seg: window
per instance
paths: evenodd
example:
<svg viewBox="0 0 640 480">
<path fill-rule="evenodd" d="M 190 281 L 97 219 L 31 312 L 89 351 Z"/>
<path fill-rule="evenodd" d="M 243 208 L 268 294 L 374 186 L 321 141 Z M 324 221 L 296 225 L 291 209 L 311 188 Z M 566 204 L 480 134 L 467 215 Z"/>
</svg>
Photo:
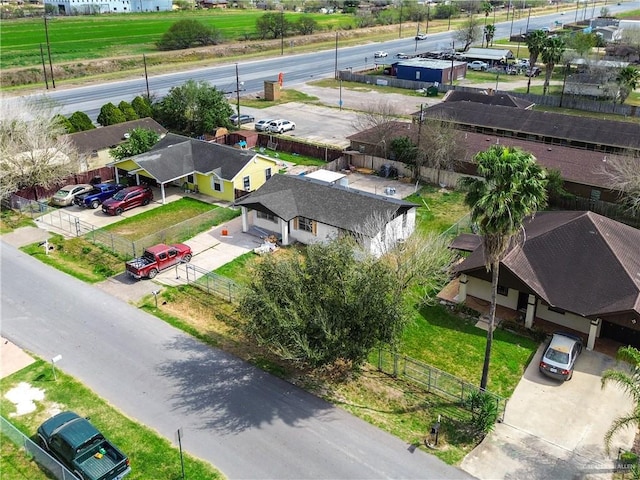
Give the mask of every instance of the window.
<svg viewBox="0 0 640 480">
<path fill-rule="evenodd" d="M 187 182 L 190 183 L 194 183 L 194 178 L 193 174 L 191 174 L 187 176 Z"/>
<path fill-rule="evenodd" d="M 219 192 L 223 192 L 223 184 L 222 180 L 212 177 L 211 182 L 213 190 Z"/>
<path fill-rule="evenodd" d="M 257 211 L 256 210 L 257 218 L 267 220 L 275 223 L 276 222 L 277 222 L 275 215 L 270 214 L 259 211 Z"/>
<path fill-rule="evenodd" d="M 510 290 L 506 287 L 501 285 L 498 285 L 497 289 L 497 293 L 504 296 L 508 296 L 508 291 Z"/>
<path fill-rule="evenodd" d="M 298 217 L 297 220 L 297 227 L 295 227 L 299 230 L 306 231 L 311 233 L 315 233 L 314 230 L 314 223 L 311 219 L 304 217 Z"/>
<path fill-rule="evenodd" d="M 270 179 L 272 175 L 272 171 L 271 168 L 267 168 L 266 170 L 265 168 L 265 176 L 266 180 L 268 180 Z"/>
<path fill-rule="evenodd" d="M 560 308 L 549 305 L 548 308 L 548 310 L 559 314 L 564 315 L 566 311 Z"/>
<path fill-rule="evenodd" d="M 245 176 L 243 179 L 243 187 L 245 191 L 250 191 L 251 186 L 250 185 L 250 178 L 249 176 Z"/>
</svg>

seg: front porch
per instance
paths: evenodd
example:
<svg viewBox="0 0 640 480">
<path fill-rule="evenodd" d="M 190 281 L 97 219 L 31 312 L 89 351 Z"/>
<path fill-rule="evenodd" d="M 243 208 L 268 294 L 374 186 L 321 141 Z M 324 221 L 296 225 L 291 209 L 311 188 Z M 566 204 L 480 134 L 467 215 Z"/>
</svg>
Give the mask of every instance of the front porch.
<svg viewBox="0 0 640 480">
<path fill-rule="evenodd" d="M 483 319 L 489 316 L 490 302 L 467 294 L 463 305 L 478 312 L 478 321 L 477 326 L 486 330 L 487 326 L 487 322 Z M 588 335 L 583 332 L 578 331 L 558 325 L 538 317 L 533 318 L 532 326 L 541 330 L 548 334 L 558 331 L 562 331 L 580 336 L 586 347 L 588 340 Z M 525 313 L 505 307 L 497 304 L 495 324 L 497 328 L 502 321 L 515 321 L 524 327 Z M 458 298 L 461 278 L 457 277 L 438 293 L 437 298 L 447 303 L 454 304 L 460 303 Z M 607 338 L 599 337 L 595 339 L 593 350 L 610 356 L 615 357 L 618 350 L 623 344 Z"/>
</svg>

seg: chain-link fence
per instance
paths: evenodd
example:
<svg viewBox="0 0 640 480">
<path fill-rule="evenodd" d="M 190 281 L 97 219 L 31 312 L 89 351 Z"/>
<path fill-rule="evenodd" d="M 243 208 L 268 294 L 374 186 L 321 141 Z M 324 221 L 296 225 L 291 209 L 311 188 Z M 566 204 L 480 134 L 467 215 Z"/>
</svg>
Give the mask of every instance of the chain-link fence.
<svg viewBox="0 0 640 480">
<path fill-rule="evenodd" d="M 28 458 L 32 458 L 38 465 L 59 480 L 77 480 L 76 476 L 72 474 L 69 470 L 52 457 L 38 445 L 17 429 L 8 421 L 4 417 L 0 417 L 0 430 L 4 437 L 20 448 L 24 449 L 25 454 Z"/>
<path fill-rule="evenodd" d="M 207 270 L 200 268 L 195 265 L 190 264 L 181 264 L 184 268 L 183 272 L 187 279 L 187 283 L 196 287 L 210 294 L 214 294 L 224 299 L 230 303 L 237 303 L 238 301 L 241 287 L 227 277 L 221 276 Z"/>
<path fill-rule="evenodd" d="M 455 401 L 463 408 L 467 408 L 467 402 L 469 395 L 480 391 L 478 387 L 450 374 L 424 363 L 403 355 L 393 353 L 387 350 L 378 349 L 377 367 L 380 371 L 398 377 L 407 379 L 425 386 L 428 392 L 436 394 Z M 507 399 L 486 391 L 482 392 L 495 400 L 498 412 L 498 421 L 504 421 Z"/>
</svg>

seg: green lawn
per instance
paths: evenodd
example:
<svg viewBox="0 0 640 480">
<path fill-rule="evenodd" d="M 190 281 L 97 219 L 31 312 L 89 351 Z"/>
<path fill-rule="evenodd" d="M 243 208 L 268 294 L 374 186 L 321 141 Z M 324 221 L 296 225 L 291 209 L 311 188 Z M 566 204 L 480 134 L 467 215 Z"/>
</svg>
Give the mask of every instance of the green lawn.
<svg viewBox="0 0 640 480">
<path fill-rule="evenodd" d="M 57 409 L 71 410 L 81 415 L 90 417 L 93 424 L 111 441 L 128 456 L 131 462 L 132 471 L 126 480 L 179 479 L 181 474 L 180 455 L 178 449 L 165 439 L 149 428 L 128 418 L 79 382 L 59 370 L 55 371 L 58 380 L 54 380 L 51 364 L 39 359 L 36 363 L 0 381 L 1 405 L 3 416 L 10 419 L 12 424 L 33 440 L 37 427 Z M 5 393 L 22 381 L 44 392 L 44 400 L 36 402 L 35 412 L 14 416 L 16 406 L 5 398 Z M 3 463 L 2 480 L 45 478 L 33 462 L 25 462 L 24 457 L 11 460 L 4 457 L 5 448 L 10 452 L 10 448 L 3 446 Z M 185 478 L 203 480 L 223 479 L 223 475 L 206 462 L 184 453 Z"/>
<path fill-rule="evenodd" d="M 47 22 L 52 56 L 55 63 L 108 57 L 138 55 L 157 51 L 155 43 L 175 22 L 185 19 L 195 19 L 208 26 L 214 27 L 220 31 L 225 41 L 236 41 L 250 38 L 255 39 L 255 22 L 265 12 L 261 10 L 212 9 L 208 10 L 121 14 L 104 14 L 92 16 L 55 16 Z M 24 18 L 12 20 L 3 20 L 0 32 L 0 68 L 7 68 L 40 65 L 40 44 L 46 45 L 44 22 L 42 18 Z M 329 15 L 308 14 L 318 22 L 320 29 L 327 30 L 353 27 L 355 17 L 339 14 Z M 286 12 L 284 17 L 291 22 L 297 21 L 303 14 Z"/>
</svg>

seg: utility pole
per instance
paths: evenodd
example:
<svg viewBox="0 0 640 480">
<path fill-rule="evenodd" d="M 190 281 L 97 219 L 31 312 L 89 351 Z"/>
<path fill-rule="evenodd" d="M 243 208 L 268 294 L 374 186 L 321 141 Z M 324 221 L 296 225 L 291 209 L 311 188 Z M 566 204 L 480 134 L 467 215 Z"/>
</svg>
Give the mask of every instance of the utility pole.
<svg viewBox="0 0 640 480">
<path fill-rule="evenodd" d="M 338 80 L 338 33 L 336 30 L 335 45 L 335 55 L 334 74 L 334 78 Z M 366 66 L 366 61 L 367 61 L 365 56 L 365 68 Z"/>
<path fill-rule="evenodd" d="M 238 125 L 240 125 L 240 86 L 238 70 L 238 66 L 237 62 L 235 66 L 236 76 L 236 89 L 237 105 Z"/>
<path fill-rule="evenodd" d="M 53 73 L 52 62 L 51 52 L 50 45 L 48 30 L 48 24 L 47 22 L 48 18 L 45 14 L 44 18 L 43 16 L 44 22 L 46 39 L 48 54 L 52 86 L 55 90 L 55 82 Z"/>
<path fill-rule="evenodd" d="M 450 85 L 453 85 L 454 69 L 454 62 L 455 46 L 455 42 L 452 42 L 452 49 L 451 64 L 450 81 Z"/>
<path fill-rule="evenodd" d="M 149 86 L 147 68 L 146 58 L 145 54 L 143 54 L 143 58 L 144 68 L 146 87 L 147 100 L 150 104 L 151 103 Z"/>
<path fill-rule="evenodd" d="M 281 56 L 283 56 L 284 48 L 284 6 L 283 9 L 281 11 Z"/>
<path fill-rule="evenodd" d="M 399 38 L 401 38 L 402 32 L 402 14 L 403 4 L 403 0 L 401 0 L 400 4 L 400 8 L 399 25 Z"/>
<path fill-rule="evenodd" d="M 42 43 L 41 45 L 40 43 L 40 49 L 42 65 L 46 88 L 47 90 L 49 89 L 48 80 L 45 62 Z"/>
</svg>

